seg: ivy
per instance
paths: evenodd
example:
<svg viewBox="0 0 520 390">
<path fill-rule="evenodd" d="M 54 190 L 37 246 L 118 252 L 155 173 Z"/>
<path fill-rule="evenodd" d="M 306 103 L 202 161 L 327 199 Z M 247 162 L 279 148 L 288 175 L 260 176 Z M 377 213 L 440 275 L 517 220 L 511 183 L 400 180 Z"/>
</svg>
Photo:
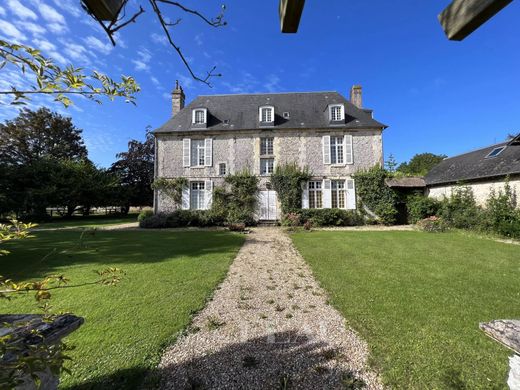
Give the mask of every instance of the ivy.
<svg viewBox="0 0 520 390">
<path fill-rule="evenodd" d="M 271 177 L 271 182 L 275 191 L 277 192 L 279 200 L 281 204 L 282 212 L 285 214 L 298 211 L 302 208 L 302 183 L 307 182 L 312 176 L 307 166 L 306 168 L 301 169 L 297 164 L 294 163 L 288 164 L 277 166 Z"/>
<path fill-rule="evenodd" d="M 361 204 L 377 215 L 381 222 L 386 225 L 395 224 L 398 212 L 396 207 L 397 197 L 396 193 L 389 187 L 385 184 L 385 180 L 389 175 L 387 171 L 380 166 L 376 166 L 366 171 L 357 173 L 353 176 L 355 180 L 357 193 L 360 199 Z"/>
<path fill-rule="evenodd" d="M 188 186 L 188 179 L 181 177 L 172 179 L 162 178 L 157 178 L 152 184 L 152 189 L 161 191 L 172 200 L 175 205 L 181 205 L 182 201 L 182 197 L 183 189 Z"/>
</svg>

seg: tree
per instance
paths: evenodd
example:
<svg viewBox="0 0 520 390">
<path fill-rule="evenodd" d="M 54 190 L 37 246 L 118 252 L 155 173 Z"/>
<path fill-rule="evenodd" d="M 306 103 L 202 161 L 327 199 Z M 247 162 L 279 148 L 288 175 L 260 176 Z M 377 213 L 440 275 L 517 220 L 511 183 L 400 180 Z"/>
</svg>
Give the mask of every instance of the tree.
<svg viewBox="0 0 520 390">
<path fill-rule="evenodd" d="M 87 158 L 87 151 L 82 138 L 82 130 L 76 128 L 69 117 L 64 117 L 45 108 L 41 108 L 35 111 L 24 108 L 15 119 L 7 121 L 0 125 L 0 165 L 13 165 L 28 164 L 36 160 L 43 158 L 69 159 L 75 161 Z"/>
<path fill-rule="evenodd" d="M 390 154 L 387 161 L 385 163 L 386 169 L 390 172 L 392 173 L 396 171 L 397 163 L 393 154 Z"/>
<path fill-rule="evenodd" d="M 150 130 L 147 128 L 145 141 L 131 140 L 128 144 L 128 151 L 120 153 L 116 155 L 117 161 L 111 165 L 110 171 L 116 174 L 119 178 L 125 193 L 127 206 L 145 206 L 152 205 L 153 201 L 153 192 L 151 187 L 154 177 L 154 137 Z"/>
<path fill-rule="evenodd" d="M 436 155 L 432 153 L 421 153 L 413 156 L 411 160 L 407 163 L 405 162 L 399 165 L 397 171 L 409 175 L 424 176 L 435 166 L 447 157 L 446 155 Z"/>
<path fill-rule="evenodd" d="M 77 68 L 72 65 L 62 68 L 54 64 L 52 60 L 43 56 L 40 51 L 31 47 L 0 40 L 0 69 L 16 68 L 21 71 L 28 84 L 26 88 L 20 89 L 12 86 L 10 90 L 0 90 L 0 96 L 12 96 L 11 104 L 24 104 L 29 100 L 31 95 L 52 95 L 55 101 L 61 102 L 66 107 L 73 103 L 69 96 L 79 95 L 100 103 L 103 96 L 112 100 L 117 97 L 123 97 L 127 102 L 134 103 L 136 93 L 140 91 L 140 87 L 132 77 L 123 75 L 120 82 L 115 81 L 106 75 L 96 71 L 89 75 L 83 73 L 83 68 Z"/>
</svg>

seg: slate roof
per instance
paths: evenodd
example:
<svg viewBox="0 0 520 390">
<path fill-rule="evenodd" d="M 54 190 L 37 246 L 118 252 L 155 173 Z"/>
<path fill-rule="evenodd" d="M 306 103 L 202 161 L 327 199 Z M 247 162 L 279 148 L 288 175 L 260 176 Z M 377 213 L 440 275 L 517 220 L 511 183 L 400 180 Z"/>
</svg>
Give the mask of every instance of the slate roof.
<svg viewBox="0 0 520 390">
<path fill-rule="evenodd" d="M 156 134 L 173 132 L 198 131 L 223 131 L 246 130 L 265 128 L 258 121 L 259 106 L 272 105 L 275 109 L 275 128 L 290 129 L 343 128 L 348 129 L 373 128 L 386 128 L 387 126 L 373 119 L 370 110 L 357 108 L 338 92 L 324 92 L 282 93 L 247 94 L 199 96 L 176 115 L 155 131 Z M 345 123 L 330 125 L 328 118 L 328 105 L 343 102 L 345 109 Z M 207 128 L 192 128 L 192 110 L 196 108 L 206 108 L 208 112 L 208 123 Z M 285 112 L 289 112 L 289 118 L 284 117 Z"/>
<path fill-rule="evenodd" d="M 502 177 L 509 175 L 520 175 L 520 135 L 511 141 L 489 146 L 478 150 L 445 159 L 432 169 L 425 177 L 425 181 L 427 186 L 469 181 Z M 485 158 L 491 151 L 502 146 L 506 146 L 504 150 L 496 157 Z"/>
<path fill-rule="evenodd" d="M 421 188 L 425 187 L 425 183 L 424 178 L 420 177 L 404 177 L 400 178 L 391 178 L 385 179 L 386 185 L 392 188 Z"/>
</svg>

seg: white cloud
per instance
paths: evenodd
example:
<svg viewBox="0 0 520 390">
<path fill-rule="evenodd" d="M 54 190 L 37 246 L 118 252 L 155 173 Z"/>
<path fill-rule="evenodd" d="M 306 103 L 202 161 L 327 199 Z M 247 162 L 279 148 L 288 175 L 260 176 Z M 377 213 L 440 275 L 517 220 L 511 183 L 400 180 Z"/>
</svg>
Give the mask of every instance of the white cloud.
<svg viewBox="0 0 520 390">
<path fill-rule="evenodd" d="M 26 38 L 26 36 L 12 24 L 4 20 L 0 20 L 0 35 L 5 36 L 11 39 L 14 39 L 17 43 L 24 41 Z"/>
<path fill-rule="evenodd" d="M 65 65 L 69 64 L 69 62 L 58 50 L 55 44 L 52 43 L 47 40 L 43 39 L 35 39 L 32 41 L 35 47 L 42 51 L 49 56 L 54 60 L 60 64 Z"/>
<path fill-rule="evenodd" d="M 168 41 L 165 35 L 161 35 L 156 33 L 152 33 L 150 36 L 153 42 L 158 43 L 163 45 L 167 45 L 168 43 Z"/>
<path fill-rule="evenodd" d="M 59 8 L 67 12 L 76 17 L 78 17 L 82 16 L 82 11 L 79 2 L 75 2 L 59 0 L 53 0 L 54 4 Z"/>
<path fill-rule="evenodd" d="M 276 92 L 280 90 L 280 86 L 279 81 L 280 83 L 280 79 L 277 75 L 271 74 L 267 76 L 267 82 L 265 85 L 267 91 L 270 92 Z"/>
<path fill-rule="evenodd" d="M 39 11 L 43 18 L 47 21 L 53 23 L 66 24 L 65 19 L 62 14 L 61 14 L 52 7 L 46 4 L 42 3 L 39 6 Z"/>
<path fill-rule="evenodd" d="M 6 14 L 6 12 L 4 8 L 0 6 L 0 16 L 5 16 Z"/>
<path fill-rule="evenodd" d="M 42 35 L 46 33 L 46 29 L 40 25 L 34 23 L 28 22 L 23 22 L 23 24 L 19 24 L 18 27 L 23 28 L 34 35 Z"/>
<path fill-rule="evenodd" d="M 179 81 L 180 85 L 184 88 L 188 89 L 192 88 L 194 79 L 190 77 L 188 77 L 180 73 L 176 73 L 176 76 Z"/>
<path fill-rule="evenodd" d="M 49 23 L 48 25 L 47 23 L 47 28 L 52 32 L 56 34 L 64 34 L 67 30 L 68 32 L 68 28 L 66 25 L 58 23 Z"/>
<path fill-rule="evenodd" d="M 35 12 L 21 4 L 18 0 L 8 0 L 7 5 L 11 12 L 19 18 L 25 20 L 29 19 L 34 20 L 38 18 Z"/>
<path fill-rule="evenodd" d="M 199 46 L 202 46 L 203 45 L 203 41 L 202 39 L 203 35 L 202 33 L 200 34 L 195 35 L 194 39 L 196 44 Z"/>
<path fill-rule="evenodd" d="M 36 47 L 40 50 L 48 52 L 51 51 L 56 50 L 56 46 L 52 43 L 44 39 L 35 39 L 33 41 Z"/>
<path fill-rule="evenodd" d="M 152 82 L 155 86 L 160 86 L 160 82 L 159 81 L 156 77 L 152 76 L 150 78 Z"/>
<path fill-rule="evenodd" d="M 132 62 L 135 66 L 135 70 L 140 71 L 149 71 L 150 68 L 149 63 L 152 57 L 150 52 L 147 49 L 141 48 L 137 53 L 139 57 L 140 58 L 132 60 Z"/>
<path fill-rule="evenodd" d="M 83 46 L 82 45 L 71 42 L 62 42 L 64 46 L 64 50 L 67 55 L 76 60 L 81 60 L 88 61 L 87 54 L 88 53 L 87 49 Z"/>
<path fill-rule="evenodd" d="M 93 36 L 89 36 L 83 40 L 87 45 L 90 48 L 98 51 L 106 55 L 110 53 L 113 48 L 111 44 L 107 43 L 103 43 L 102 41 L 97 38 Z"/>
</svg>

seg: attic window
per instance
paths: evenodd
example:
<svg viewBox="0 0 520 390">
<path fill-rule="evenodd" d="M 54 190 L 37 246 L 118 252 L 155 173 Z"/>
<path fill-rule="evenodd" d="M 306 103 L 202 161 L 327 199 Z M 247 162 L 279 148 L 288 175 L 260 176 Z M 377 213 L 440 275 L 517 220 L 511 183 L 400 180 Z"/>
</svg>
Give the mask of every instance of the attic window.
<svg viewBox="0 0 520 390">
<path fill-rule="evenodd" d="M 194 109 L 192 112 L 192 123 L 195 124 L 206 124 L 207 120 L 207 111 L 204 107 L 199 109 Z"/>
<path fill-rule="evenodd" d="M 266 123 L 270 124 L 274 123 L 274 107 L 270 106 L 264 106 L 259 108 L 259 121 L 262 123 Z"/>
<path fill-rule="evenodd" d="M 284 112 L 283 115 L 284 118 L 286 119 L 290 118 L 290 113 L 288 112 Z"/>
<path fill-rule="evenodd" d="M 487 158 L 491 158 L 496 157 L 506 148 L 505 146 L 501 146 L 501 147 L 494 148 L 486 157 Z"/>
<path fill-rule="evenodd" d="M 340 104 L 336 104 L 338 105 L 330 105 L 329 108 L 329 117 L 331 122 L 337 122 L 342 121 L 345 119 L 344 114 L 344 106 Z"/>
</svg>

